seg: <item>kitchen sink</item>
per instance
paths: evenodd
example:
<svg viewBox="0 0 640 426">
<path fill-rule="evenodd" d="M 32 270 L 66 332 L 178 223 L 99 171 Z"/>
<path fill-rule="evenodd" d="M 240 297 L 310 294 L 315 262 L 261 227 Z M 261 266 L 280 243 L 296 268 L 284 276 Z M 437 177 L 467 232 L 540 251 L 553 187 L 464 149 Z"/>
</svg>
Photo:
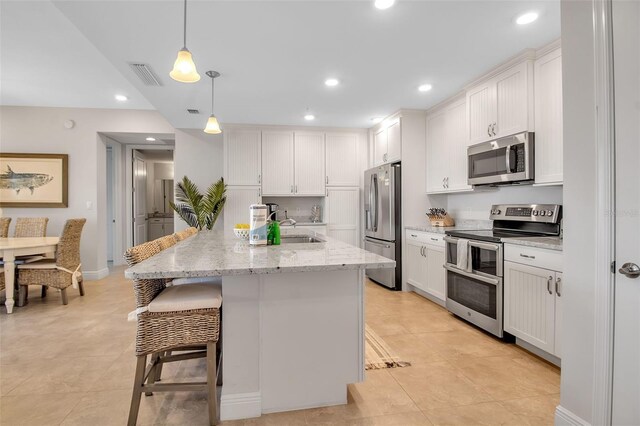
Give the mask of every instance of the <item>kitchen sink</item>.
<svg viewBox="0 0 640 426">
<path fill-rule="evenodd" d="M 290 235 L 292 236 L 281 235 L 281 244 L 304 243 L 320 243 L 325 241 L 318 238 L 311 236 Z"/>
</svg>

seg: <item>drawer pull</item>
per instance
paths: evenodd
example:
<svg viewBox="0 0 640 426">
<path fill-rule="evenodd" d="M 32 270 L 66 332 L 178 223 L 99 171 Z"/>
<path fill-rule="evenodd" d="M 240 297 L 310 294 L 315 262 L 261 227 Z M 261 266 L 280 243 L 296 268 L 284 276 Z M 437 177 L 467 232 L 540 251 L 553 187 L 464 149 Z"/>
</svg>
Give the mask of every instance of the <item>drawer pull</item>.
<svg viewBox="0 0 640 426">
<path fill-rule="evenodd" d="M 411 234 L 412 237 L 417 238 L 417 235 L 415 234 Z"/>
<path fill-rule="evenodd" d="M 520 256 L 524 258 L 533 259 L 535 259 L 535 256 L 529 255 L 524 254 L 520 253 Z"/>
<path fill-rule="evenodd" d="M 547 282 L 547 290 L 550 295 L 553 295 L 553 291 L 551 289 L 551 283 L 553 279 L 553 277 L 551 276 L 549 276 Z"/>
<path fill-rule="evenodd" d="M 439 239 L 437 238 L 429 238 L 433 241 L 439 241 Z"/>
<path fill-rule="evenodd" d="M 561 279 L 562 278 L 558 277 L 556 279 L 555 291 L 557 296 L 560 297 L 562 296 L 561 289 Z"/>
</svg>

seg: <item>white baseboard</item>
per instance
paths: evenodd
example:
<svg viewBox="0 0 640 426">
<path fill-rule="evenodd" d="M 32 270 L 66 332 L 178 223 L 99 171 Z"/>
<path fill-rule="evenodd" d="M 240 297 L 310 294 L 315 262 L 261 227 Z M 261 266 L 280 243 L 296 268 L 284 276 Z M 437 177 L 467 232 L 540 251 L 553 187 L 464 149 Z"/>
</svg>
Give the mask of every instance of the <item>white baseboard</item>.
<svg viewBox="0 0 640 426">
<path fill-rule="evenodd" d="M 224 394 L 221 396 L 220 409 L 220 420 L 230 420 L 252 418 L 262 416 L 261 392 L 250 392 L 252 393 L 230 394 Z"/>
<path fill-rule="evenodd" d="M 560 405 L 557 405 L 555 413 L 555 426 L 591 426 L 589 422 L 586 421 Z"/>
<path fill-rule="evenodd" d="M 88 281 L 99 280 L 108 276 L 109 274 L 109 269 L 105 267 L 105 268 L 95 271 L 82 271 L 83 278 Z"/>
</svg>

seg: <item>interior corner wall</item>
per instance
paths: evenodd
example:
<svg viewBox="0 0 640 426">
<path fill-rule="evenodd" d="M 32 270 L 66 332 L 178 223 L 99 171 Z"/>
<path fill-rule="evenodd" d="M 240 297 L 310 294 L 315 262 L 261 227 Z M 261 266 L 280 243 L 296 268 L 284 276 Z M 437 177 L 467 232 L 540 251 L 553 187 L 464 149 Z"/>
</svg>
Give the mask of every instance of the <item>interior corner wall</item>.
<svg viewBox="0 0 640 426">
<path fill-rule="evenodd" d="M 174 133 L 173 127 L 156 111 L 142 110 L 29 107 L 1 106 L 0 111 L 0 151 L 14 153 L 56 153 L 69 155 L 69 203 L 67 208 L 2 208 L 2 215 L 14 218 L 45 216 L 49 218 L 48 235 L 59 235 L 66 220 L 72 218 L 83 217 L 87 219 L 81 242 L 81 259 L 83 272 L 88 279 L 99 278 L 108 274 L 106 248 L 107 244 L 106 231 L 106 147 L 99 133 L 105 132 L 158 133 Z M 74 120 L 74 128 L 66 129 L 62 124 L 67 120 Z"/>
<path fill-rule="evenodd" d="M 175 131 L 174 170 L 174 182 L 179 183 L 185 175 L 198 186 L 202 193 L 213 183 L 223 176 L 223 134 L 213 135 L 206 134 L 200 130 L 193 130 L 181 129 Z M 188 227 L 184 221 L 176 214 L 174 220 L 175 230 L 179 231 Z M 214 229 L 223 230 L 223 215 L 220 215 Z"/>
<path fill-rule="evenodd" d="M 596 151 L 595 106 L 594 37 L 593 6 L 591 1 L 561 0 L 561 15 L 563 66 L 564 162 L 564 236 L 563 307 L 561 395 L 560 404 L 564 413 L 568 412 L 580 422 L 593 423 L 592 405 L 594 376 L 594 338 L 596 271 L 596 226 L 597 222 L 596 177 L 595 171 L 597 166 Z M 566 424 L 557 416 L 557 424 Z"/>
</svg>

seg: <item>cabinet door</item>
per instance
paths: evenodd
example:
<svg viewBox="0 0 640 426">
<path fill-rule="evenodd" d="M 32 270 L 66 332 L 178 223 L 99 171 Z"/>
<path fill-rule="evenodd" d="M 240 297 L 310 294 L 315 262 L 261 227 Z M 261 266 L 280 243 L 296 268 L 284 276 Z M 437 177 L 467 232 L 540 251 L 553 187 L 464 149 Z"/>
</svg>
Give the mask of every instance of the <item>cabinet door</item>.
<svg viewBox="0 0 640 426">
<path fill-rule="evenodd" d="M 496 107 L 495 132 L 494 138 L 502 137 L 529 130 L 529 114 L 533 115 L 533 105 L 530 101 L 534 93 L 529 93 L 533 86 L 530 80 L 530 74 L 531 62 L 527 61 L 516 66 L 502 73 L 495 78 Z"/>
<path fill-rule="evenodd" d="M 471 186 L 467 182 L 468 176 L 466 126 L 467 128 L 466 115 L 466 104 L 464 98 L 462 101 L 455 104 L 448 108 L 446 114 L 445 132 L 446 136 L 446 144 L 448 151 L 448 160 L 440 161 L 446 168 L 446 186 L 448 191 L 456 191 L 471 190 Z"/>
<path fill-rule="evenodd" d="M 234 236 L 233 230 L 236 224 L 241 223 L 249 224 L 249 208 L 251 204 L 256 204 L 261 202 L 260 187 L 239 187 L 228 187 L 226 195 L 227 199 L 223 212 L 224 216 L 224 231 L 226 236 Z"/>
<path fill-rule="evenodd" d="M 325 138 L 326 144 L 326 184 L 330 186 L 359 186 L 360 172 L 358 157 L 358 134 L 334 134 L 328 133 Z"/>
<path fill-rule="evenodd" d="M 426 163 L 427 193 L 436 193 L 446 191 L 445 178 L 445 171 L 448 153 L 447 141 L 445 139 L 445 134 L 446 118 L 445 111 L 440 111 L 426 117 Z"/>
<path fill-rule="evenodd" d="M 558 49 L 536 60 L 535 68 L 535 182 L 542 184 L 563 183 L 563 119 L 562 96 L 562 74 L 561 51 Z"/>
<path fill-rule="evenodd" d="M 505 261 L 504 266 L 504 330 L 549 353 L 554 353 L 555 337 L 555 298 L 554 285 L 555 275 L 553 271 Z"/>
<path fill-rule="evenodd" d="M 380 128 L 374 135 L 374 165 L 379 165 L 384 163 L 387 155 L 387 132 L 386 128 Z"/>
<path fill-rule="evenodd" d="M 424 291 L 429 292 L 428 284 L 427 265 L 427 259 L 423 254 L 424 246 L 418 242 L 412 241 L 407 241 L 407 283 Z"/>
<path fill-rule="evenodd" d="M 163 229 L 163 225 L 161 221 L 157 222 L 152 222 L 150 221 L 148 228 L 148 232 L 147 241 L 151 241 L 161 237 L 165 235 Z"/>
<path fill-rule="evenodd" d="M 359 188 L 327 188 L 325 203 L 325 220 L 327 223 L 327 235 L 338 239 L 348 244 L 357 245 L 359 205 Z"/>
<path fill-rule="evenodd" d="M 556 282 L 555 316 L 555 341 L 554 350 L 553 354 L 558 357 L 562 359 L 562 317 L 563 311 L 562 306 L 563 302 L 562 300 L 563 274 L 560 272 L 556 272 L 555 278 Z"/>
<path fill-rule="evenodd" d="M 225 165 L 226 173 L 226 183 L 229 185 L 260 185 L 261 181 L 261 130 L 229 130 L 224 133 L 225 137 L 225 149 L 226 161 Z"/>
<path fill-rule="evenodd" d="M 446 299 L 446 277 L 445 270 L 443 266 L 445 263 L 445 248 L 426 245 L 423 251 L 426 258 L 426 276 L 427 292 L 443 301 Z"/>
<path fill-rule="evenodd" d="M 395 162 L 401 160 L 401 118 L 391 124 L 387 129 L 387 156 L 384 162 Z"/>
<path fill-rule="evenodd" d="M 495 138 L 490 131 L 491 124 L 495 122 L 496 113 L 495 108 L 495 85 L 491 82 L 487 82 L 470 89 L 467 93 L 467 118 L 468 126 L 467 130 L 468 134 L 467 143 L 471 145 Z"/>
<path fill-rule="evenodd" d="M 324 133 L 313 132 L 296 132 L 294 136 L 295 178 L 294 194 L 298 195 L 325 196 L 325 137 Z"/>
<path fill-rule="evenodd" d="M 293 132 L 264 131 L 262 135 L 262 183 L 263 195 L 268 196 L 294 195 L 294 143 Z"/>
</svg>

